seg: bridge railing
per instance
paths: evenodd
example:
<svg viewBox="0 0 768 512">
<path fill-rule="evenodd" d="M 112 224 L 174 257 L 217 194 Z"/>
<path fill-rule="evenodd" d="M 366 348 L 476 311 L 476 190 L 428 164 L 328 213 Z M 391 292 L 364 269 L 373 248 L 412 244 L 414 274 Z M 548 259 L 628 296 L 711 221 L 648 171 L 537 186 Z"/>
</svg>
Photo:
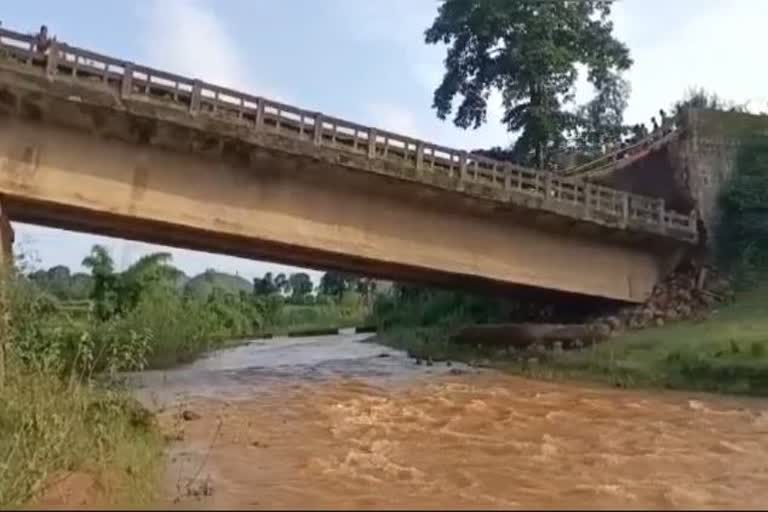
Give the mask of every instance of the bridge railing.
<svg viewBox="0 0 768 512">
<path fill-rule="evenodd" d="M 612 220 L 624 225 L 631 224 L 662 233 L 671 228 L 671 235 L 694 241 L 697 235 L 695 213 L 687 215 L 667 210 L 663 200 L 648 198 L 543 171 L 529 169 L 513 164 L 333 117 L 186 77 L 110 57 L 55 41 L 51 43 L 46 52 L 38 51 L 35 37 L 0 28 L 0 54 L 18 62 L 43 69 L 48 76 L 64 76 L 75 80 L 101 83 L 111 88 L 124 98 L 159 101 L 196 115 L 203 114 L 237 123 L 252 130 L 278 134 L 328 148 L 392 162 L 413 170 L 418 174 L 441 174 L 455 180 L 459 189 L 479 185 L 503 191 L 507 197 L 517 194 L 538 198 L 542 208 L 552 205 L 578 210 L 582 218 Z"/>
<path fill-rule="evenodd" d="M 632 144 L 622 148 L 616 149 L 586 163 L 563 170 L 560 175 L 572 178 L 584 176 L 588 174 L 598 174 L 613 168 L 617 165 L 626 164 L 636 160 L 644 156 L 650 151 L 663 145 L 679 135 L 679 129 L 675 129 L 663 135 L 652 134 Z"/>
</svg>

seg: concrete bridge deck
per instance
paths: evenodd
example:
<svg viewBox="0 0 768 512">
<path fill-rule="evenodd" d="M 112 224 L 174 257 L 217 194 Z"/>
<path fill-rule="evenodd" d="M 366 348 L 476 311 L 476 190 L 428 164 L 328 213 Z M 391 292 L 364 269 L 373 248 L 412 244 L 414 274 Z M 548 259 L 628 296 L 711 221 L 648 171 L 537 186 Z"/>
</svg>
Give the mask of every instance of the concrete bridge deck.
<svg viewBox="0 0 768 512">
<path fill-rule="evenodd" d="M 448 284 L 468 281 L 513 287 L 540 288 L 626 301 L 643 301 L 657 280 L 697 238 L 695 216 L 669 210 L 662 199 L 646 198 L 595 184 L 528 169 L 294 107 L 55 42 L 45 55 L 36 51 L 32 37 L 0 29 L 0 191 L 3 209 L 12 219 L 295 264 L 345 269 L 382 277 Z"/>
</svg>

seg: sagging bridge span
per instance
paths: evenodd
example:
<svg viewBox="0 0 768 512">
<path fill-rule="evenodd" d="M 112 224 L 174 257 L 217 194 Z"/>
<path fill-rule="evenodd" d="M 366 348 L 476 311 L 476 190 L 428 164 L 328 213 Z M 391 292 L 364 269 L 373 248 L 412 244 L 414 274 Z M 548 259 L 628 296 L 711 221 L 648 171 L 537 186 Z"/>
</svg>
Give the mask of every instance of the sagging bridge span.
<svg viewBox="0 0 768 512">
<path fill-rule="evenodd" d="M 697 240 L 696 213 L 670 210 L 662 198 L 645 197 L 575 178 L 533 170 L 277 102 L 95 53 L 54 41 L 44 53 L 37 49 L 35 37 L 0 29 L 0 206 L 6 219 L 298 265 L 342 269 L 380 277 L 430 283 L 540 289 L 628 302 L 644 301 L 656 283 Z M 5 221 L 3 232 L 7 247 L 11 226 Z"/>
</svg>

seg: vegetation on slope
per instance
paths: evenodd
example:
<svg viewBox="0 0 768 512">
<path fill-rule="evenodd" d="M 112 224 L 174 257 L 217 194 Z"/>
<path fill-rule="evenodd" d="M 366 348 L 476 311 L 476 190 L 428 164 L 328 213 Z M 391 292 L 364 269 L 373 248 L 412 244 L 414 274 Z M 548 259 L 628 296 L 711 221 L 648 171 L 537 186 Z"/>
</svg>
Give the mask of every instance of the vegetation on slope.
<svg viewBox="0 0 768 512">
<path fill-rule="evenodd" d="M 710 318 L 699 322 L 689 321 L 627 333 L 609 342 L 579 351 L 556 354 L 551 353 L 536 354 L 541 363 L 532 367 L 523 361 L 509 368 L 546 376 L 578 376 L 594 378 L 619 386 L 652 386 L 768 396 L 768 286 L 739 294 L 736 301 L 713 314 Z"/>
<path fill-rule="evenodd" d="M 106 505 L 136 506 L 149 503 L 153 497 L 160 470 L 161 442 L 148 413 L 113 384 L 118 371 L 143 369 L 147 350 L 146 339 L 142 333 L 128 330 L 116 337 L 104 332 L 99 336 L 101 344 L 97 345 L 94 329 L 52 322 L 53 311 L 49 298 L 30 285 L 29 281 L 5 275 L 1 283 L 0 311 L 3 324 L 0 333 L 0 439 L 0 507 L 11 508 L 22 506 L 72 474 L 84 474 L 93 480 L 99 495 L 94 498 Z M 94 377 L 96 367 L 102 368 L 104 384 L 96 385 Z"/>
</svg>

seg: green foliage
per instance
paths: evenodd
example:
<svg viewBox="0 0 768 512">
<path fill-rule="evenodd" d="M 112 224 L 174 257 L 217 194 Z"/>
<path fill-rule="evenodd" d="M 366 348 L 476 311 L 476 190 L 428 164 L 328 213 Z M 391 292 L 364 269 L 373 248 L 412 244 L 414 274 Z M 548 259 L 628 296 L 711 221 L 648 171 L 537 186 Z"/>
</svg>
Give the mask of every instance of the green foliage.
<svg viewBox="0 0 768 512">
<path fill-rule="evenodd" d="M 721 216 L 715 234 L 719 260 L 725 268 L 735 274 L 741 284 L 747 285 L 759 282 L 764 278 L 768 269 L 768 138 L 762 138 L 758 144 L 746 144 L 740 148 L 732 177 L 721 192 L 720 203 Z"/>
<path fill-rule="evenodd" d="M 628 333 L 605 344 L 577 352 L 567 353 L 551 362 L 552 367 L 560 374 L 589 376 L 621 385 L 640 385 L 758 395 L 768 395 L 768 289 L 762 285 L 756 289 L 738 294 L 735 301 L 704 322 L 682 322 L 663 327 Z"/>
<path fill-rule="evenodd" d="M 300 303 L 313 291 L 313 284 L 309 275 L 305 273 L 302 272 L 298 273 L 294 273 L 289 276 L 287 286 L 290 293 L 292 302 L 296 303 Z"/>
<path fill-rule="evenodd" d="M 74 470 L 93 476 L 102 492 L 105 503 L 133 507 L 152 502 L 156 494 L 156 484 L 161 476 L 162 443 L 148 413 L 125 393 L 96 387 L 86 382 L 63 380 L 46 372 L 28 369 L 13 359 L 7 362 L 7 377 L 0 391 L 0 508 L 21 508 L 44 490 L 44 486 Z"/>
<path fill-rule="evenodd" d="M 30 299 L 15 302 L 39 320 L 26 322 L 23 314 L 15 317 L 25 326 L 23 338 L 14 343 L 19 357 L 27 363 L 53 370 L 54 361 L 60 373 L 103 371 L 114 373 L 122 370 L 171 365 L 191 360 L 200 354 L 236 340 L 267 332 L 286 332 L 303 329 L 344 327 L 363 324 L 368 311 L 367 297 L 373 288 L 372 281 L 334 272 L 327 273 L 322 287 L 326 294 L 311 296 L 312 282 L 307 273 L 295 273 L 290 276 L 267 274 L 251 283 L 238 276 L 209 270 L 190 279 L 172 265 L 171 254 L 161 252 L 145 255 L 124 271 L 118 273 L 108 251 L 103 246 L 94 246 L 83 262 L 92 272 L 91 303 L 77 306 L 59 301 L 54 295 L 42 292 L 38 287 L 25 287 Z M 37 283 L 50 275 L 61 278 L 56 283 L 64 283 L 70 271 L 64 267 L 55 267 L 51 270 L 32 273 L 42 277 L 29 281 Z M 70 296 L 63 289 L 62 296 Z"/>
<path fill-rule="evenodd" d="M 93 378 L 96 371 L 103 371 L 113 386 L 117 371 L 143 369 L 150 342 L 145 331 L 128 330 L 112 322 L 81 323 L 72 321 L 33 282 L 14 275 L 3 275 L 0 285 L 0 316 L 5 321 L 0 337 L 3 350 L 2 371 L 0 378 L 0 507 L 19 508 L 44 490 L 45 485 L 69 472 L 82 471 L 93 477 L 104 492 L 105 502 L 119 505 L 149 503 L 159 474 L 159 461 L 162 455 L 159 436 L 149 420 L 150 415 L 121 391 L 95 385 Z"/>
<path fill-rule="evenodd" d="M 588 155 L 593 158 L 598 156 L 603 152 L 605 143 L 618 143 L 627 130 L 623 120 L 623 113 L 627 106 L 630 89 L 629 83 L 616 74 L 609 74 L 606 79 L 603 86 L 592 100 L 578 110 L 580 124 L 576 141 L 576 147 L 581 154 Z"/>
<path fill-rule="evenodd" d="M 468 323 L 487 323 L 508 320 L 514 311 L 519 309 L 516 302 L 508 300 L 470 294 L 463 292 L 425 288 L 417 286 L 399 284 L 394 286 L 393 294 L 382 294 L 377 297 L 373 305 L 372 318 L 379 326 L 382 331 L 396 327 L 413 327 L 450 326 Z"/>
<path fill-rule="evenodd" d="M 692 87 L 687 90 L 683 99 L 676 102 L 673 106 L 673 112 L 676 117 L 681 118 L 684 112 L 690 109 L 699 109 L 738 112 L 746 112 L 745 107 L 723 98 L 714 93 L 700 87 Z"/>
<path fill-rule="evenodd" d="M 238 294 L 241 290 L 250 294 L 253 289 L 253 285 L 247 280 L 242 277 L 209 269 L 203 273 L 190 279 L 184 287 L 185 293 L 198 299 L 202 300 L 206 300 L 213 291 L 217 288 L 229 293 Z"/>
<path fill-rule="evenodd" d="M 478 127 L 486 121 L 487 103 L 490 92 L 495 89 L 501 92 L 505 112 L 502 120 L 510 131 L 522 131 L 513 148 L 519 161 L 543 167 L 549 163 L 554 153 L 564 147 L 566 132 L 578 126 L 579 118 L 565 107 L 573 101 L 578 63 L 586 67 L 589 81 L 600 91 L 617 85 L 612 77 L 632 64 L 627 47 L 612 36 L 613 25 L 608 19 L 613 0 L 555 0 L 544 2 L 533 2 L 525 0 L 444 0 L 433 23 L 424 36 L 428 44 L 448 44 L 443 81 L 435 91 L 433 106 L 441 120 L 453 112 L 454 99 L 460 95 L 461 101 L 454 117 L 454 123 L 460 127 Z"/>
<path fill-rule="evenodd" d="M 58 265 L 46 270 L 40 270 L 32 273 L 28 276 L 30 280 L 42 289 L 47 291 L 59 299 L 64 300 L 81 300 L 86 299 L 90 296 L 93 285 L 93 281 L 90 275 L 79 273 L 71 274 L 69 268 L 62 265 Z"/>
<path fill-rule="evenodd" d="M 116 311 L 117 307 L 117 277 L 114 272 L 114 263 L 108 251 L 105 247 L 98 245 L 94 245 L 89 255 L 85 257 L 82 263 L 85 267 L 90 269 L 93 280 L 93 285 L 91 296 L 96 305 L 96 313 L 99 318 L 106 319 Z"/>
<path fill-rule="evenodd" d="M 340 300 L 346 291 L 357 289 L 359 279 L 355 276 L 346 273 L 333 271 L 327 271 L 322 277 L 319 286 L 319 293 L 332 297 L 335 297 Z"/>
</svg>

